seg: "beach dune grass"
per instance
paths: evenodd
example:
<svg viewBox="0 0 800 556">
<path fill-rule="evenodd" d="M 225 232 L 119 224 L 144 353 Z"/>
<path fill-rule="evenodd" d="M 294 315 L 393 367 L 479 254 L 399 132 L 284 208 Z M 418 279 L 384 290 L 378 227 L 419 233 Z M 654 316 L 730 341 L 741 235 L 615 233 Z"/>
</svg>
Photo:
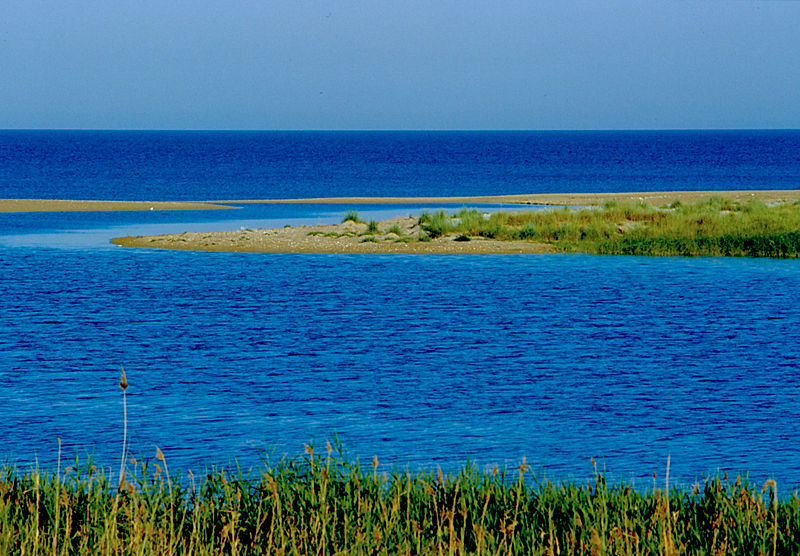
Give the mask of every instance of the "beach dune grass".
<svg viewBox="0 0 800 556">
<path fill-rule="evenodd" d="M 463 209 L 448 217 L 443 211 L 421 215 L 419 225 L 432 237 L 454 234 L 500 240 L 527 240 L 551 244 L 556 249 L 563 252 L 582 252 L 596 254 L 623 254 L 665 256 L 678 255 L 689 256 L 706 255 L 772 257 L 796 257 L 800 255 L 800 205 L 793 203 L 768 205 L 757 199 L 744 202 L 714 196 L 693 204 L 673 203 L 664 207 L 655 207 L 644 202 L 622 202 L 610 200 L 602 205 L 577 209 L 557 209 L 523 212 L 482 214 L 474 209 Z"/>
<path fill-rule="evenodd" d="M 342 223 L 350 221 L 357 224 L 361 222 L 359 214 L 357 210 L 348 210 L 345 214 L 342 221 Z"/>
<path fill-rule="evenodd" d="M 800 499 L 779 499 L 773 480 L 760 489 L 741 480 L 713 477 L 687 491 L 676 488 L 642 493 L 625 485 L 609 485 L 601 472 L 586 484 L 555 484 L 537 479 L 524 461 L 514 471 L 481 470 L 469 465 L 458 473 L 383 471 L 377 457 L 365 466 L 350 461 L 329 444 L 323 457 L 307 446 L 303 457 L 284 461 L 245 476 L 213 471 L 201 478 L 166 476 L 164 454 L 151 462 L 131 460 L 131 470 L 121 490 L 100 470 L 77 462 L 59 475 L 33 470 L 22 474 L 6 466 L 0 476 L 0 553 L 49 554 L 92 553 L 197 554 L 284 554 L 359 553 L 396 554 L 595 554 L 690 553 L 790 554 L 800 552 Z"/>
</svg>

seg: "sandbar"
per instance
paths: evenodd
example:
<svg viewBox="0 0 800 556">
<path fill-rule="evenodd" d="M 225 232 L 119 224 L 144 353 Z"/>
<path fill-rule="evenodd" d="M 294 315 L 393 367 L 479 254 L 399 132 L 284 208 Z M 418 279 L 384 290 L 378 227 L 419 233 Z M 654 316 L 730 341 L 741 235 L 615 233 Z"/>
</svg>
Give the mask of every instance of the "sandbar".
<svg viewBox="0 0 800 556">
<path fill-rule="evenodd" d="M 474 254 L 548 253 L 555 251 L 549 244 L 526 241 L 500 241 L 473 237 L 468 241 L 456 241 L 454 236 L 437 238 L 430 241 L 419 241 L 420 233 L 417 218 L 399 217 L 379 223 L 377 232 L 368 233 L 366 224 L 349 222 L 338 224 L 267 229 L 120 237 L 112 239 L 112 243 L 125 247 L 136 247 L 185 250 L 269 253 L 395 253 Z M 666 191 L 659 192 L 522 194 L 514 195 L 444 197 L 355 197 L 172 202 L 73 200 L 0 199 L 0 212 L 80 211 L 169 210 L 200 210 L 236 208 L 240 205 L 251 203 L 277 204 L 282 203 L 308 203 L 350 205 L 363 204 L 491 204 L 561 206 L 580 206 L 597 205 L 612 199 L 623 201 L 640 201 L 659 206 L 673 202 L 692 203 L 715 196 L 741 201 L 759 199 L 768 203 L 800 201 L 800 190 L 791 190 Z"/>
<path fill-rule="evenodd" d="M 129 201 L 83 200 L 19 199 L 0 199 L 0 212 L 123 211 L 235 209 L 238 205 L 258 203 L 265 204 L 306 203 L 351 205 L 362 204 L 509 204 L 559 206 L 578 206 L 600 204 L 610 199 L 625 200 L 641 200 L 658 206 L 677 200 L 688 204 L 714 195 L 741 201 L 757 197 L 766 202 L 791 202 L 800 200 L 800 189 L 794 190 L 746 190 L 700 191 L 635 192 L 613 193 L 544 193 L 484 196 L 420 197 L 343 197 L 284 199 L 208 200 L 186 202 L 182 201 Z"/>
<path fill-rule="evenodd" d="M 162 201 L 158 202 L 138 201 L 79 200 L 22 199 L 0 199 L 0 212 L 64 212 L 87 211 L 132 211 L 165 210 L 193 210 L 230 209 L 236 207 L 206 202 L 186 202 Z"/>
<path fill-rule="evenodd" d="M 601 204 L 610 199 L 625 201 L 642 201 L 658 206 L 677 200 L 683 203 L 691 203 L 714 196 L 722 197 L 740 201 L 757 198 L 769 203 L 778 202 L 792 202 L 800 199 L 800 189 L 795 190 L 735 190 L 713 191 L 673 191 L 606 193 L 548 193 L 478 196 L 428 197 L 342 197 L 320 198 L 251 200 L 221 200 L 212 202 L 226 204 L 271 203 L 364 204 L 436 204 L 440 203 L 457 204 L 512 204 L 558 206 L 579 206 Z"/>
<path fill-rule="evenodd" d="M 396 253 L 419 254 L 535 254 L 556 252 L 550 244 L 522 240 L 504 241 L 481 238 L 471 238 L 467 241 L 458 241 L 455 235 L 440 237 L 427 241 L 419 241 L 419 237 L 425 237 L 416 218 L 405 216 L 377 223 L 377 230 L 369 231 L 366 223 L 344 222 L 339 224 L 287 227 L 275 229 L 247 229 L 235 231 L 189 233 L 113 238 L 112 243 L 125 247 L 136 247 L 185 250 L 267 253 Z M 611 199 L 626 201 L 641 201 L 660 206 L 676 201 L 690 204 L 716 195 L 741 201 L 757 198 L 769 203 L 790 202 L 800 199 L 800 190 L 783 191 L 735 191 L 711 192 L 705 191 L 579 194 L 544 194 L 471 197 L 376 198 L 361 197 L 251 201 L 218 201 L 240 204 L 249 202 L 359 204 L 382 203 L 461 203 L 465 205 L 482 203 L 575 206 L 597 205 Z"/>
</svg>

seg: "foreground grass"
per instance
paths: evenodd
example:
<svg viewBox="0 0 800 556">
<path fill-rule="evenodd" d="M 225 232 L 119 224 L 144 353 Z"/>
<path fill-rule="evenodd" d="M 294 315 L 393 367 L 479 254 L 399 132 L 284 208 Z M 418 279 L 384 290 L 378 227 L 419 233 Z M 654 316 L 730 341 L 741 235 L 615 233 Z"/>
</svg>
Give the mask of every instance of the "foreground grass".
<svg viewBox="0 0 800 556">
<path fill-rule="evenodd" d="M 486 215 L 467 208 L 451 217 L 441 212 L 422 214 L 419 223 L 431 238 L 457 233 L 463 239 L 478 237 L 501 240 L 528 240 L 552 244 L 559 251 L 599 254 L 672 255 L 694 256 L 701 255 L 771 257 L 800 257 L 800 207 L 798 203 L 769 206 L 756 199 L 743 203 L 715 197 L 691 205 L 682 205 L 676 202 L 667 207 L 657 208 L 644 203 L 620 203 L 612 200 L 602 206 L 576 210 L 553 210 L 512 213 L 502 212 Z"/>
<path fill-rule="evenodd" d="M 167 464 L 159 450 L 151 464 L 132 461 L 128 479 L 120 491 L 103 473 L 88 465 L 71 467 L 62 473 L 18 472 L 6 466 L 0 478 L 0 553 L 34 554 L 136 553 L 141 554 L 514 554 L 674 554 L 777 554 L 800 553 L 800 500 L 795 496 L 781 501 L 771 480 L 761 490 L 739 480 L 713 478 L 689 491 L 677 489 L 641 493 L 624 485 L 611 486 L 599 472 L 587 485 L 539 483 L 524 463 L 511 473 L 483 472 L 469 466 L 457 474 L 381 473 L 377 459 L 366 470 L 336 455 L 329 444 L 327 456 L 319 457 L 308 447 L 305 457 L 281 463 L 252 476 L 231 476 L 221 471 L 208 474 L 195 487 L 195 477 L 169 478 L 158 463 Z"/>
</svg>

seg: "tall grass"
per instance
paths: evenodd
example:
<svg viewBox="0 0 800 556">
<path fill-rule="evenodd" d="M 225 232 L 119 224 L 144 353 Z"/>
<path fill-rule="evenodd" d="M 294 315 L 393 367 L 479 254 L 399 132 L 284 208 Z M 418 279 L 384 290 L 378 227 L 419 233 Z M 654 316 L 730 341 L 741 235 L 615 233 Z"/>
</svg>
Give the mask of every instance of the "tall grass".
<svg viewBox="0 0 800 556">
<path fill-rule="evenodd" d="M 797 203 L 768 206 L 757 200 L 742 203 L 718 197 L 712 197 L 692 205 L 673 204 L 668 207 L 657 208 L 644 203 L 625 203 L 610 201 L 601 206 L 575 210 L 566 209 L 511 213 L 500 212 L 485 216 L 474 210 L 465 209 L 450 217 L 442 213 L 420 217 L 420 225 L 433 236 L 455 233 L 501 240 L 526 240 L 550 243 L 558 250 L 570 252 L 576 251 L 599 254 L 671 255 L 709 255 L 775 257 L 800 257 L 800 207 Z"/>
<path fill-rule="evenodd" d="M 170 476 L 165 454 L 156 446 L 154 458 L 127 459 L 127 378 L 122 368 L 119 385 L 123 392 L 123 457 L 117 481 L 90 463 L 77 461 L 62 471 L 60 438 L 55 473 L 33 469 L 23 472 L 10 465 L 0 466 L 0 554 L 466 554 L 680 554 L 687 553 L 800 554 L 800 501 L 796 493 L 785 499 L 778 498 L 776 481 L 769 479 L 760 490 L 745 480 L 713 477 L 687 491 L 677 487 L 641 492 L 623 483 L 610 486 L 595 465 L 593 479 L 584 484 L 554 484 L 536 477 L 523 459 L 516 471 L 481 470 L 469 465 L 454 474 L 382 470 L 376 456 L 367 469 L 345 457 L 341 445 L 327 443 L 325 457 L 305 445 L 305 456 L 264 465 L 261 471 L 233 475 L 216 469 L 204 474 L 198 487 L 193 474 Z"/>
<path fill-rule="evenodd" d="M 469 465 L 458 473 L 382 471 L 377 458 L 366 468 L 345 458 L 328 443 L 326 456 L 319 456 L 308 446 L 305 455 L 246 475 L 213 471 L 205 475 L 195 489 L 177 475 L 171 478 L 157 463 L 165 459 L 132 461 L 131 481 L 120 492 L 103 472 L 88 464 L 71 466 L 60 475 L 33 470 L 22 474 L 6 466 L 0 476 L 0 554 L 134 553 L 139 554 L 334 554 L 338 553 L 419 554 L 670 554 L 685 553 L 800 554 L 800 502 L 796 495 L 781 501 L 771 480 L 760 490 L 737 477 L 735 481 L 714 477 L 688 491 L 677 488 L 642 493 L 624 484 L 610 485 L 599 471 L 587 484 L 541 482 L 523 462 L 514 472 L 483 471 Z"/>
<path fill-rule="evenodd" d="M 154 458 L 123 460 L 116 485 L 90 462 L 82 464 L 77 460 L 62 472 L 60 442 L 56 473 L 33 469 L 23 473 L 8 465 L 0 468 L 0 554 L 445 554 L 660 554 L 701 553 L 800 554 L 800 498 L 778 499 L 776 481 L 768 480 L 760 491 L 738 477 L 734 482 L 716 476 L 687 492 L 666 483 L 664 491 L 640 492 L 624 484 L 610 486 L 595 465 L 593 479 L 583 485 L 573 483 L 555 484 L 534 476 L 524 459 L 515 471 L 481 470 L 469 465 L 455 474 L 382 470 L 376 456 L 367 469 L 345 457 L 339 444 L 326 443 L 326 455 L 320 456 L 308 445 L 302 457 L 265 465 L 261 471 L 234 475 L 215 470 L 205 474 L 197 487 L 194 474 L 170 476 L 165 454 L 156 446 Z M 122 369 L 123 409 L 126 413 L 127 379 Z"/>
</svg>

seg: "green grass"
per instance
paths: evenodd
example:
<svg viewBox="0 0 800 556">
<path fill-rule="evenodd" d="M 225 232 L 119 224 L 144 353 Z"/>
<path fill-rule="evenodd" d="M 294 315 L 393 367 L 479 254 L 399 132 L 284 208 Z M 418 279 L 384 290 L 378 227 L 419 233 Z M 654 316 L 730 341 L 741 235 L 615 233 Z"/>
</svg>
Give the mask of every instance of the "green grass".
<svg viewBox="0 0 800 556">
<path fill-rule="evenodd" d="M 475 210 L 464 209 L 449 217 L 442 211 L 432 214 L 423 214 L 418 221 L 431 238 L 452 234 L 501 240 L 526 240 L 552 244 L 558 250 L 566 252 L 581 252 L 598 254 L 679 255 L 689 256 L 704 255 L 771 257 L 800 257 L 800 207 L 797 203 L 768 206 L 757 200 L 742 203 L 718 197 L 712 197 L 690 206 L 675 202 L 667 207 L 658 208 L 642 203 L 625 203 L 610 201 L 601 206 L 577 210 L 563 209 L 512 213 L 500 212 L 484 216 Z"/>
<path fill-rule="evenodd" d="M 434 239 L 448 233 L 452 228 L 451 218 L 447 216 L 445 212 L 441 210 L 434 213 L 423 212 L 420 216 L 418 220 L 419 225 L 426 233 L 429 238 Z"/>
<path fill-rule="evenodd" d="M 322 237 L 330 237 L 334 238 L 345 237 L 356 237 L 356 233 L 348 231 L 342 232 L 338 232 L 333 231 L 327 232 L 322 233 Z"/>
<path fill-rule="evenodd" d="M 386 230 L 386 234 L 394 234 L 398 236 L 398 237 L 402 237 L 404 236 L 403 232 L 397 224 L 395 224 Z"/>
<path fill-rule="evenodd" d="M 596 468 L 592 480 L 585 484 L 539 481 L 524 462 L 514 471 L 480 470 L 468 465 L 458 473 L 385 471 L 376 458 L 366 468 L 345 458 L 340 449 L 327 444 L 327 454 L 320 456 L 307 446 L 305 457 L 282 461 L 246 475 L 213 471 L 201 477 L 167 477 L 166 460 L 158 450 L 155 459 L 130 462 L 131 471 L 120 491 L 103 471 L 77 462 L 62 472 L 19 471 L 7 466 L 0 470 L 0 554 L 85 554 L 96 553 L 165 554 L 633 554 L 800 554 L 800 501 L 796 495 L 780 500 L 772 480 L 761 489 L 741 480 L 714 477 L 687 490 L 679 488 L 641 492 L 622 484 L 611 486 Z"/>
<path fill-rule="evenodd" d="M 343 222 L 351 221 L 357 224 L 361 222 L 359 215 L 357 210 L 350 210 L 346 212 L 344 217 L 342 221 Z"/>
</svg>

